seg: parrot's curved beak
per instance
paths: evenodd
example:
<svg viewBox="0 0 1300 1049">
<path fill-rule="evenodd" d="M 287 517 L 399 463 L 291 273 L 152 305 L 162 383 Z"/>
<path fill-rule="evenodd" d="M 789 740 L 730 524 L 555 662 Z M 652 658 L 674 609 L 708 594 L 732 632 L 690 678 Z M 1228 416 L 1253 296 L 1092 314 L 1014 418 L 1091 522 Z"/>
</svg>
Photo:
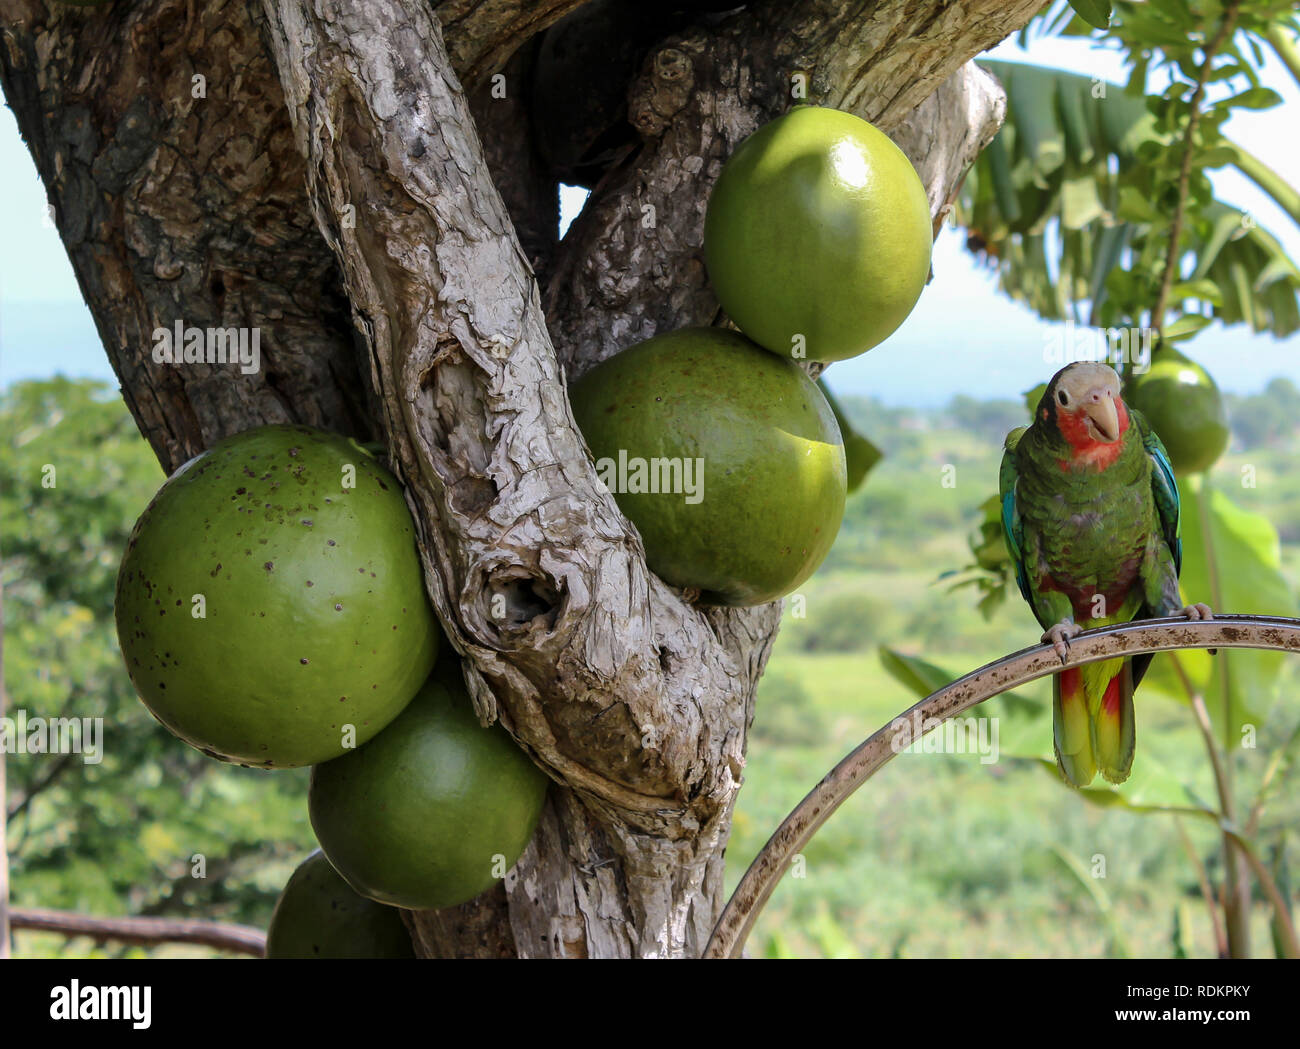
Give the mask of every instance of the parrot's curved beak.
<svg viewBox="0 0 1300 1049">
<path fill-rule="evenodd" d="M 1110 390 L 1103 386 L 1090 391 L 1083 406 L 1083 411 L 1086 416 L 1090 433 L 1094 438 L 1104 443 L 1113 443 L 1119 439 L 1120 431 L 1118 412 L 1114 397 Z"/>
</svg>

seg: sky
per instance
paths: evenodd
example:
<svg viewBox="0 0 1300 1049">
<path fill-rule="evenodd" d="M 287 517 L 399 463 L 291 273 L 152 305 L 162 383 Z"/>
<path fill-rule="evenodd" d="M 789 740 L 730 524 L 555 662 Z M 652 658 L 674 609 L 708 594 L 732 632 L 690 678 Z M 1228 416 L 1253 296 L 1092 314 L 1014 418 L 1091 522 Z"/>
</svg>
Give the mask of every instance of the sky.
<svg viewBox="0 0 1300 1049">
<path fill-rule="evenodd" d="M 1054 367 L 1044 360 L 1044 347 L 1061 331 L 997 292 L 994 279 L 964 249 L 962 231 L 944 229 L 933 248 L 933 277 L 907 321 L 886 341 L 859 358 L 833 365 L 826 378 L 838 393 L 873 395 L 890 404 L 936 408 L 960 393 L 978 397 L 1011 397 L 1047 379 Z M 0 109 L 0 387 L 17 380 L 64 374 L 116 382 L 57 233 L 47 217 L 44 192 L 8 107 Z M 1258 391 L 1273 377 L 1284 374 L 1300 384 L 1300 333 L 1283 340 L 1214 324 L 1184 348 L 1207 367 L 1224 389 L 1242 393 Z M 1284 97 L 1282 106 L 1264 112 L 1240 111 L 1224 126 L 1226 133 L 1278 171 L 1290 184 L 1300 186 L 1300 136 L 1296 135 L 1300 90 L 1270 54 L 1261 79 Z M 1058 67 L 1123 82 L 1127 76 L 1118 55 L 1077 37 L 1031 41 L 1027 51 L 1008 39 L 990 53 L 994 57 Z M 1282 241 L 1292 258 L 1300 259 L 1300 229 L 1258 189 L 1234 171 L 1211 172 L 1218 198 L 1245 210 Z M 566 219 L 580 207 L 584 191 L 568 188 L 561 196 Z"/>
</svg>

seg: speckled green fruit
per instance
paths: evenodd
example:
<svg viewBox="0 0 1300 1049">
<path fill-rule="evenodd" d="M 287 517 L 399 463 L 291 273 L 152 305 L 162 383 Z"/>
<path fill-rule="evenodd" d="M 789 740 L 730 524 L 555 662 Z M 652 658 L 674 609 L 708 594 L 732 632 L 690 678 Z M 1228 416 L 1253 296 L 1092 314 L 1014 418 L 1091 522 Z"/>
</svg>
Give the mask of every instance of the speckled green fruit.
<svg viewBox="0 0 1300 1049">
<path fill-rule="evenodd" d="M 1135 377 L 1126 385 L 1123 396 L 1127 404 L 1139 410 L 1159 436 L 1177 473 L 1190 474 L 1207 470 L 1220 458 L 1230 442 L 1230 431 L 1221 394 L 1213 379 L 1201 366 L 1171 347 L 1164 347 L 1154 354 L 1148 371 Z"/>
<path fill-rule="evenodd" d="M 428 675 L 436 656 L 440 634 L 425 592 L 411 518 L 397 480 L 367 453 L 346 438 L 302 426 L 261 427 L 225 439 L 181 468 L 164 484 L 135 525 L 119 570 L 115 611 L 120 648 L 136 690 L 155 717 L 177 736 L 215 758 L 269 769 L 314 764 L 344 754 L 351 725 L 358 744 L 374 736 L 400 712 Z"/>
<path fill-rule="evenodd" d="M 518 859 L 531 838 L 544 801 L 548 780 L 501 727 L 480 727 L 461 676 L 450 672 L 450 666 L 433 675 L 402 714 L 374 739 L 354 752 L 313 768 L 309 793 L 309 816 L 320 845 L 339 873 L 360 893 L 379 902 L 412 909 L 439 908 L 461 904 L 491 887 Z"/>
<path fill-rule="evenodd" d="M 698 589 L 706 603 L 744 606 L 766 603 L 792 591 L 814 571 L 830 549 L 840 526 L 846 498 L 846 463 L 841 434 L 825 397 L 799 366 L 764 351 L 736 332 L 715 328 L 690 328 L 655 337 L 626 350 L 586 373 L 570 390 L 574 412 L 603 480 L 643 538 L 649 567 L 671 585 Z M 656 460 L 676 462 L 684 482 L 688 460 L 702 470 L 702 486 L 692 495 L 683 484 L 656 485 L 678 491 L 638 491 L 634 461 L 643 461 L 647 479 Z"/>
<path fill-rule="evenodd" d="M 718 300 L 736 325 L 756 342 L 780 356 L 804 356 L 815 361 L 836 361 L 854 357 L 883 341 L 899 327 L 918 300 L 929 273 L 932 227 L 927 196 L 910 161 L 887 136 L 857 116 L 833 109 L 802 106 L 768 123 L 742 142 L 724 166 L 709 200 L 704 235 L 707 269 Z"/>
<path fill-rule="evenodd" d="M 397 910 L 359 895 L 338 874 L 320 850 L 315 850 L 293 873 L 281 893 L 271 918 L 267 936 L 266 955 L 267 959 L 413 959 L 415 955 L 411 939 Z"/>
</svg>

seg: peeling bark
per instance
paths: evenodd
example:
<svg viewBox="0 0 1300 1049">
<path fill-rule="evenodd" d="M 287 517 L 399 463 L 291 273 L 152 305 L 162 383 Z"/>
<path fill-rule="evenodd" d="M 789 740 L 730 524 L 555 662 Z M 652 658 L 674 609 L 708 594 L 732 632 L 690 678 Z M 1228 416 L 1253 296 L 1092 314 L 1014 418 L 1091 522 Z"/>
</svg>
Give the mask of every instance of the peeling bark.
<svg viewBox="0 0 1300 1049">
<path fill-rule="evenodd" d="M 789 106 L 791 75 L 803 74 L 811 100 L 852 109 L 894 134 L 918 165 L 936 215 L 1000 120 L 1001 92 L 966 60 L 1023 23 L 1039 4 L 864 2 L 767 3 L 703 20 L 652 49 L 628 93 L 628 114 L 643 143 L 600 181 L 583 216 L 560 245 L 553 241 L 555 182 L 529 141 L 528 39 L 577 3 L 448 2 L 437 8 L 448 34 L 421 0 L 263 0 L 258 3 L 155 0 L 94 13 L 11 0 L 0 39 L 0 78 L 56 205 L 60 229 L 135 418 L 168 469 L 229 432 L 285 418 L 369 437 L 385 434 L 418 524 L 428 588 L 484 720 L 498 719 L 555 781 L 537 835 L 504 886 L 460 908 L 407 916 L 422 953 L 453 956 L 615 957 L 699 955 L 721 907 L 723 854 L 741 776 L 755 690 L 778 627 L 780 604 L 737 610 L 693 606 L 646 569 L 640 538 L 599 483 L 568 406 L 565 377 L 656 331 L 719 318 L 700 260 L 704 201 L 722 162 L 742 137 Z M 262 328 L 263 370 L 253 376 L 222 366 L 165 367 L 150 360 L 150 331 L 175 323 Z M 207 98 L 190 98 L 191 74 L 205 75 Z M 493 97 L 491 73 L 504 71 L 505 98 Z M 654 228 L 642 228 L 644 204 L 654 207 Z"/>
<path fill-rule="evenodd" d="M 287 1 L 269 11 L 272 36 L 322 232 L 340 259 L 348 294 L 367 332 L 376 387 L 385 392 L 386 424 L 424 536 L 425 564 L 441 619 L 454 645 L 467 659 L 468 681 L 482 717 L 499 719 L 561 784 L 555 807 L 567 815 L 524 862 L 510 903 L 517 946 L 522 955 L 552 954 L 567 938 L 548 913 L 545 932 L 513 920 L 516 897 L 581 894 L 597 906 L 580 909 L 632 930 L 631 954 L 673 954 L 701 948 L 714 912 L 699 918 L 692 907 L 738 787 L 749 704 L 777 619 L 776 607 L 724 614 L 690 607 L 646 569 L 640 541 L 600 483 L 572 420 L 562 377 L 542 316 L 537 287 L 486 168 L 470 111 L 450 72 L 436 21 L 394 2 L 351 8 L 321 0 L 319 21 Z M 627 940 L 584 922 L 588 954 L 630 953 Z M 353 230 L 336 219 L 350 200 L 367 202 Z M 757 641 L 762 657 L 753 661 L 727 639 Z"/>
</svg>

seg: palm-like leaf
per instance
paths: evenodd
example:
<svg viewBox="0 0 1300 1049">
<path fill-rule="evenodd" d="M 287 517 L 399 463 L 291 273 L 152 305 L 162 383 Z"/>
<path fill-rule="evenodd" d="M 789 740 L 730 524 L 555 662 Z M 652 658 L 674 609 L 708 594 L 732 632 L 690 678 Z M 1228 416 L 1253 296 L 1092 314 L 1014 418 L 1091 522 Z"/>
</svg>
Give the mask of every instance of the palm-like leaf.
<svg viewBox="0 0 1300 1049">
<path fill-rule="evenodd" d="M 1140 323 L 1138 310 L 1156 299 L 1150 254 L 1163 250 L 1158 235 L 1169 227 L 1171 208 L 1153 198 L 1160 190 L 1148 177 L 1150 161 L 1177 147 L 1142 97 L 1128 94 L 1122 86 L 1056 70 L 992 60 L 981 62 L 1003 82 L 1009 99 L 1006 124 L 970 170 L 958 204 L 957 218 L 968 230 L 970 247 L 997 267 L 1001 289 L 1048 319 L 1071 318 L 1106 327 Z M 1273 236 L 1240 211 L 1208 198 L 1189 214 L 1182 238 L 1185 278 L 1172 288 L 1170 307 L 1190 315 L 1165 330 L 1170 339 L 1194 333 L 1212 318 L 1283 336 L 1300 329 L 1300 271 Z M 1198 146 L 1197 168 L 1236 164 L 1246 153 L 1234 144 Z M 1208 194 L 1208 181 L 1197 192 Z"/>
</svg>

